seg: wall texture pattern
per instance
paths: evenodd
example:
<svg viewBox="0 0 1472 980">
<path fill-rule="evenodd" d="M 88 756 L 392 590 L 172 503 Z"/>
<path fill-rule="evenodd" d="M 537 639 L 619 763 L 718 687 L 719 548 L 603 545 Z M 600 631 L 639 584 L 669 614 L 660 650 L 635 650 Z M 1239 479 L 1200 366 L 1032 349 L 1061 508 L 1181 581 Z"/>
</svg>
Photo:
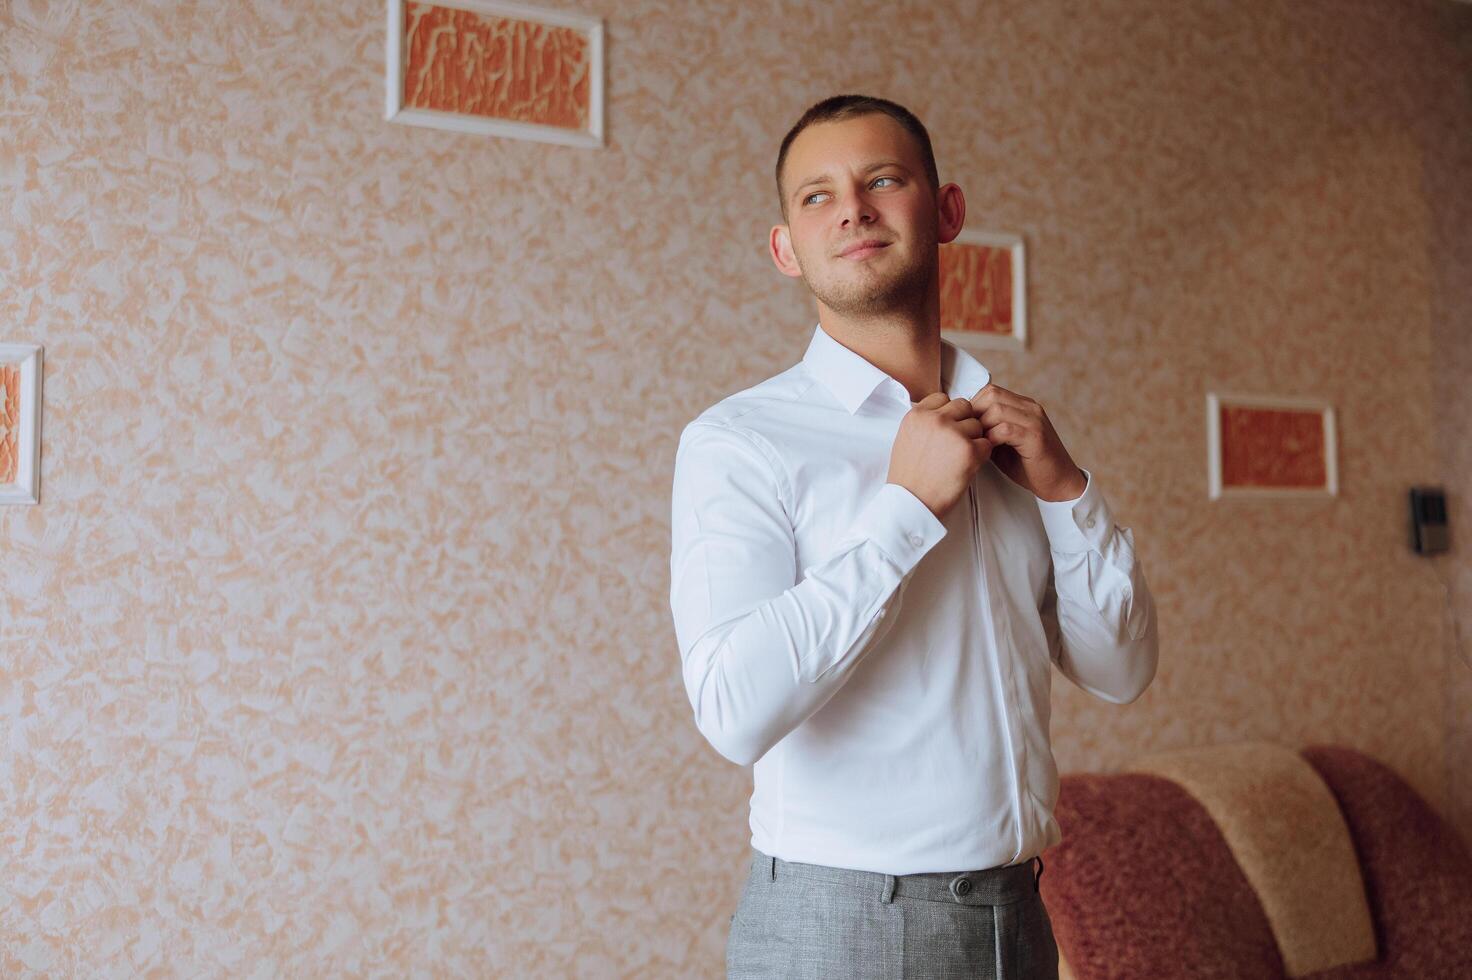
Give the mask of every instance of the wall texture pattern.
<svg viewBox="0 0 1472 980">
<path fill-rule="evenodd" d="M 702 742 L 684 696 L 668 606 L 668 489 L 678 431 L 704 407 L 797 361 L 815 322 L 810 297 L 765 257 L 776 143 L 807 104 L 839 91 L 871 91 L 909 104 L 931 128 L 942 175 L 967 191 L 970 227 L 1023 231 L 1029 244 L 1029 349 L 979 353 L 1000 385 L 1037 397 L 1138 540 L 1160 613 L 1161 673 L 1141 701 L 1119 708 L 1055 683 L 1054 746 L 1062 770 L 1113 770 L 1145 751 L 1241 739 L 1339 741 L 1375 754 L 1472 829 L 1472 670 L 1454 657 L 1444 581 L 1472 646 L 1472 575 L 1466 547 L 1433 565 L 1408 553 L 1404 496 L 1410 483 L 1470 484 L 1472 268 L 1472 9 L 1438 0 L 881 2 L 590 0 L 572 9 L 607 18 L 608 145 L 596 151 L 396 125 L 382 121 L 384 5 L 379 2 L 188 4 L 16 0 L 0 6 L 0 338 L 46 345 L 41 505 L 0 509 L 0 807 L 0 974 L 72 976 L 717 976 L 745 864 L 748 776 Z M 1341 495 L 1330 501 L 1208 502 L 1204 392 L 1211 388 L 1324 396 L 1338 407 Z M 1452 501 L 1463 542 L 1472 528 L 1466 495 Z"/>
</svg>

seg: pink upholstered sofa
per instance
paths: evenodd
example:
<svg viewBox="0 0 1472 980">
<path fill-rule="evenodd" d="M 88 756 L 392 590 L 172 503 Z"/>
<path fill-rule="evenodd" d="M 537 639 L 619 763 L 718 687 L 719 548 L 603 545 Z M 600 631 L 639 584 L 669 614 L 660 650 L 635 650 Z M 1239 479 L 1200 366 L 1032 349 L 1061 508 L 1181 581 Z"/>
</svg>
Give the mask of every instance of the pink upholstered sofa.
<svg viewBox="0 0 1472 980">
<path fill-rule="evenodd" d="M 1062 978 L 1187 978 L 1245 980 L 1257 978 L 1472 980 L 1472 858 L 1465 843 L 1401 777 L 1373 758 L 1349 748 L 1321 744 L 1296 751 L 1272 743 L 1252 742 L 1148 755 L 1122 773 L 1063 775 L 1057 814 L 1064 840 L 1044 853 L 1045 870 L 1040 884 L 1060 950 Z"/>
</svg>

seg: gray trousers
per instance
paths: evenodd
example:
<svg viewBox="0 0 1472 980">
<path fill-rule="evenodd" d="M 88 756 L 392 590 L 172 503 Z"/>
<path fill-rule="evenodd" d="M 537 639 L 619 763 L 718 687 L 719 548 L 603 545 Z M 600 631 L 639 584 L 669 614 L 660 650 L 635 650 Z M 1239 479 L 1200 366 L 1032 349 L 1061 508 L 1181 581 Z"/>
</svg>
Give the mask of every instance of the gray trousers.
<svg viewBox="0 0 1472 980">
<path fill-rule="evenodd" d="M 894 875 L 783 861 L 753 849 L 748 876 L 730 927 L 726 955 L 728 980 L 795 980 L 799 978 L 900 980 L 958 978 L 994 978 L 998 980 L 1057 980 L 1058 950 L 1037 883 L 1042 873 L 1041 857 L 1023 864 L 975 871 Z"/>
</svg>

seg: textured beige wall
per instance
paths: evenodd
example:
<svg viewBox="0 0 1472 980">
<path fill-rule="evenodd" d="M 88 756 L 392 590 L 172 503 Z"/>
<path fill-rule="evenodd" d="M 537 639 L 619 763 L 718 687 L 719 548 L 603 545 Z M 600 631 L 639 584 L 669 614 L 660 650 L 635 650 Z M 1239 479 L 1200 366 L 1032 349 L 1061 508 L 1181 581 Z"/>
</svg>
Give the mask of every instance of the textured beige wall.
<svg viewBox="0 0 1472 980">
<path fill-rule="evenodd" d="M 1472 19 L 1463 10 L 1444 11 L 1458 15 L 1444 19 L 1443 30 L 1461 53 L 1461 70 L 1446 80 L 1447 108 L 1458 111 L 1428 113 L 1422 118 L 1425 135 L 1425 193 L 1433 208 L 1428 244 L 1433 272 L 1430 295 L 1437 480 L 1446 490 L 1452 537 L 1452 550 L 1434 560 L 1433 568 L 1444 585 L 1444 642 L 1448 650 L 1444 699 L 1447 736 L 1445 763 L 1447 798 L 1445 811 L 1472 846 L 1472 439 L 1467 438 L 1472 431 Z"/>
<path fill-rule="evenodd" d="M 0 8 L 0 339 L 47 345 L 41 506 L 0 510 L 0 759 L 0 974 L 231 975 L 717 976 L 743 869 L 749 777 L 702 742 L 684 696 L 668 607 L 668 487 L 678 429 L 704 407 L 800 358 L 815 316 L 802 285 L 779 277 L 762 250 L 776 207 L 769 173 L 781 133 L 811 101 L 842 90 L 885 94 L 913 107 L 931 127 L 943 176 L 964 185 L 972 226 L 1023 231 L 1029 240 L 1031 349 L 981 355 L 1000 383 L 1038 398 L 1138 539 L 1161 614 L 1161 673 L 1141 701 L 1120 709 L 1056 680 L 1054 743 L 1063 770 L 1114 768 L 1142 751 L 1237 739 L 1343 742 L 1374 752 L 1449 812 L 1451 774 L 1472 764 L 1469 671 L 1453 666 L 1441 579 L 1406 547 L 1404 489 L 1417 481 L 1469 485 L 1469 240 L 1468 9 L 1435 0 L 787 3 L 588 0 L 574 8 L 608 18 L 608 147 L 590 151 L 383 123 L 382 2 L 191 4 L 15 1 Z M 1213 503 L 1206 500 L 1204 391 L 1216 388 L 1324 396 L 1339 408 L 1341 496 L 1331 502 Z M 1459 573 L 1463 632 L 1472 647 L 1472 576 L 1465 546 L 1440 569 Z M 1466 495 L 1457 504 L 1462 542 L 1472 533 Z"/>
</svg>

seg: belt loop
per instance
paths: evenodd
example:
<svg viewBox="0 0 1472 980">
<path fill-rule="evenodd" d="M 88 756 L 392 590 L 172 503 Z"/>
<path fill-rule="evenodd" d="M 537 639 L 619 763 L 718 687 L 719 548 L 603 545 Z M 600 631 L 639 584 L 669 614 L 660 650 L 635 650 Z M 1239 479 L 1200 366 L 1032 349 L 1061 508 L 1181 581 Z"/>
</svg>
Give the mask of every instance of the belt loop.
<svg viewBox="0 0 1472 980">
<path fill-rule="evenodd" d="M 887 904 L 891 904 L 896 884 L 896 876 L 889 874 L 885 874 L 884 879 L 884 886 L 881 895 L 881 902 Z"/>
<path fill-rule="evenodd" d="M 1042 876 L 1044 868 L 1044 864 L 1040 854 L 1034 858 L 1037 862 L 1037 873 L 1035 879 L 1035 892 L 1040 892 L 1040 880 Z"/>
<path fill-rule="evenodd" d="M 776 879 L 776 867 L 777 859 L 774 855 L 770 857 L 770 880 L 775 881 Z"/>
</svg>

